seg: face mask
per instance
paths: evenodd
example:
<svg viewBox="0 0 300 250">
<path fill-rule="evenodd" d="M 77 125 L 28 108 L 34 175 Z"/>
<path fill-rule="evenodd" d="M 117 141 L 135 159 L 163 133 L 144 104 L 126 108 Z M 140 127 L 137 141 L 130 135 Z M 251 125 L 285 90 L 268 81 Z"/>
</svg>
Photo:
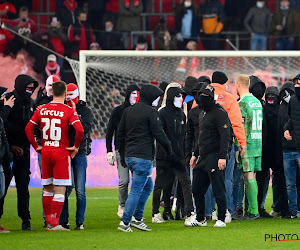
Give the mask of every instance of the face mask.
<svg viewBox="0 0 300 250">
<path fill-rule="evenodd" d="M 276 105 L 278 102 L 278 97 L 267 97 L 266 100 L 267 104 L 272 105 Z"/>
<path fill-rule="evenodd" d="M 295 95 L 298 96 L 296 97 L 300 99 L 300 87 L 295 87 Z"/>
<path fill-rule="evenodd" d="M 130 104 L 132 105 L 136 104 L 139 100 L 140 96 L 139 91 L 135 91 L 131 92 L 131 94 L 129 100 Z"/>
<path fill-rule="evenodd" d="M 44 44 L 48 43 L 48 39 L 41 39 L 41 43 Z"/>
<path fill-rule="evenodd" d="M 178 97 L 175 96 L 174 98 L 174 102 L 173 102 L 175 107 L 177 108 L 181 108 L 183 103 L 183 97 L 182 96 Z"/>
<path fill-rule="evenodd" d="M 155 99 L 152 103 L 152 105 L 153 107 L 157 107 L 160 99 L 160 95 L 159 97 Z"/>
<path fill-rule="evenodd" d="M 257 2 L 256 5 L 258 8 L 263 8 L 264 7 L 264 3 L 260 2 Z"/>
<path fill-rule="evenodd" d="M 251 90 L 251 92 L 253 95 L 254 96 L 259 100 L 261 100 L 264 94 L 264 92 L 261 85 L 260 84 L 256 84 Z"/>
<path fill-rule="evenodd" d="M 136 49 L 137 50 L 147 50 L 147 44 L 137 44 Z"/>
<path fill-rule="evenodd" d="M 185 7 L 187 8 L 191 7 L 191 2 L 185 1 L 184 4 Z"/>
<path fill-rule="evenodd" d="M 107 31 L 105 32 L 110 32 L 114 29 L 112 27 L 104 29 Z"/>
<path fill-rule="evenodd" d="M 200 102 L 203 109 L 203 110 L 208 111 L 212 109 L 215 105 L 215 102 L 213 98 L 209 96 L 206 96 L 200 95 Z"/>
<path fill-rule="evenodd" d="M 280 9 L 283 10 L 288 10 L 289 8 L 287 5 L 286 7 L 280 6 Z"/>
<path fill-rule="evenodd" d="M 52 96 L 53 95 L 52 88 L 52 84 L 47 84 L 45 88 L 46 90 L 47 96 Z"/>
<path fill-rule="evenodd" d="M 25 98 L 28 99 L 30 98 L 33 93 L 33 92 L 35 88 L 33 87 L 26 87 L 25 94 Z"/>
<path fill-rule="evenodd" d="M 84 21 L 80 21 L 82 25 L 85 25 L 87 23 L 85 19 Z"/>
<path fill-rule="evenodd" d="M 286 103 L 290 103 L 289 102 L 291 98 L 291 97 L 290 93 L 286 90 L 285 91 L 285 97 L 284 95 L 283 99 Z"/>
<path fill-rule="evenodd" d="M 50 68 L 54 68 L 56 66 L 56 62 L 50 61 L 49 63 L 48 61 L 48 65 Z"/>
<path fill-rule="evenodd" d="M 67 95 L 66 100 L 68 105 L 70 106 L 71 104 L 71 99 L 76 105 L 79 101 L 79 92 L 77 87 L 75 90 L 69 90 L 68 92 L 68 85 L 67 87 Z M 69 95 L 70 94 L 72 95 Z"/>
</svg>

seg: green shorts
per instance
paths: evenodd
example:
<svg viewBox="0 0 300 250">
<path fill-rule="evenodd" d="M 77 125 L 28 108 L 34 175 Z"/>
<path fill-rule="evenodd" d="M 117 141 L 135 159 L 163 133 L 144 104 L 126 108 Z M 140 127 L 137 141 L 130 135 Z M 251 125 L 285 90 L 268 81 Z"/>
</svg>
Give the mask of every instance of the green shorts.
<svg viewBox="0 0 300 250">
<path fill-rule="evenodd" d="M 241 158 L 241 162 L 238 165 L 238 169 L 240 169 L 244 172 L 248 172 L 261 171 L 261 157 L 244 157 L 246 158 Z"/>
</svg>

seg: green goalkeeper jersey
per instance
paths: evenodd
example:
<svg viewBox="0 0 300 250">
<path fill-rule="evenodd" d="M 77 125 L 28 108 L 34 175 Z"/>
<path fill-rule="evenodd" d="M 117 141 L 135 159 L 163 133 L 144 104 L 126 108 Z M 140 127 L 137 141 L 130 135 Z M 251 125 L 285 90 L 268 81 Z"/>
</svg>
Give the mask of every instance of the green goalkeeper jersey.
<svg viewBox="0 0 300 250">
<path fill-rule="evenodd" d="M 250 157 L 260 157 L 262 154 L 262 133 L 263 115 L 263 111 L 262 106 L 259 100 L 249 93 L 242 96 L 239 102 L 240 107 L 243 119 L 243 124 L 245 131 L 247 141 L 245 155 L 244 153 L 243 158 Z"/>
</svg>

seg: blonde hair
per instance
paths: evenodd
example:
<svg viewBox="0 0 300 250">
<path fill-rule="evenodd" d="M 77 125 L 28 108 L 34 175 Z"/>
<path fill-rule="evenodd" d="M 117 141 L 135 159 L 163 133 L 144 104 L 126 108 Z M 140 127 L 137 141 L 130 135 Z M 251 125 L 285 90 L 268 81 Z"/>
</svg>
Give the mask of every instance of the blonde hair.
<svg viewBox="0 0 300 250">
<path fill-rule="evenodd" d="M 157 110 L 160 110 L 166 106 L 167 93 L 169 88 L 174 87 L 182 88 L 183 86 L 181 84 L 174 82 L 171 83 L 167 85 L 169 86 L 166 87 L 162 103 L 159 109 Z M 183 111 L 186 116 L 187 119 L 187 113 L 188 115 L 187 108 L 187 104 L 185 103 L 183 103 L 183 108 L 182 106 Z"/>
<path fill-rule="evenodd" d="M 239 75 L 236 81 L 237 82 L 238 82 L 245 88 L 249 88 L 250 84 L 250 80 L 248 76 L 244 74 L 240 74 L 242 75 Z"/>
</svg>

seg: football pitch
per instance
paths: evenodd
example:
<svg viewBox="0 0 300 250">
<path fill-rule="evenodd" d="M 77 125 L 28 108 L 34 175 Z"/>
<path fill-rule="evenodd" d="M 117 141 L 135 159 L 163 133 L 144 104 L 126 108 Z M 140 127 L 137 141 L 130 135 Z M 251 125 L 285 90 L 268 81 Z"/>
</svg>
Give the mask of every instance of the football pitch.
<svg viewBox="0 0 300 250">
<path fill-rule="evenodd" d="M 1 220 L 1 225 L 12 232 L 8 234 L 0 234 L 0 249 L 109 249 L 271 249 L 275 248 L 286 249 L 300 249 L 300 240 L 275 242 L 276 233 L 280 240 L 291 238 L 291 234 L 295 240 L 296 235 L 300 237 L 300 219 L 284 220 L 279 218 L 271 219 L 262 219 L 254 221 L 234 221 L 225 228 L 213 228 L 214 222 L 209 221 L 208 226 L 203 228 L 199 227 L 189 228 L 184 227 L 183 221 L 172 221 L 161 224 L 152 224 L 151 219 L 151 206 L 152 202 L 150 198 L 147 204 L 145 212 L 146 223 L 154 230 L 151 232 L 143 232 L 133 228 L 134 233 L 124 233 L 117 230 L 119 220 L 116 215 L 118 203 L 118 196 L 117 189 L 105 189 L 87 188 L 87 206 L 85 226 L 85 230 L 81 231 L 74 231 L 75 223 L 75 192 L 70 197 L 70 216 L 71 232 L 47 232 L 43 227 L 41 196 L 41 189 L 31 189 L 30 209 L 32 218 L 32 225 L 34 231 L 26 232 L 21 230 L 21 220 L 17 217 L 17 208 L 16 192 L 15 188 L 10 188 L 6 199 L 4 209 L 4 214 Z M 266 208 L 270 213 L 271 201 L 271 193 L 269 193 L 267 199 Z M 270 236 L 274 237 L 272 242 Z"/>
</svg>

